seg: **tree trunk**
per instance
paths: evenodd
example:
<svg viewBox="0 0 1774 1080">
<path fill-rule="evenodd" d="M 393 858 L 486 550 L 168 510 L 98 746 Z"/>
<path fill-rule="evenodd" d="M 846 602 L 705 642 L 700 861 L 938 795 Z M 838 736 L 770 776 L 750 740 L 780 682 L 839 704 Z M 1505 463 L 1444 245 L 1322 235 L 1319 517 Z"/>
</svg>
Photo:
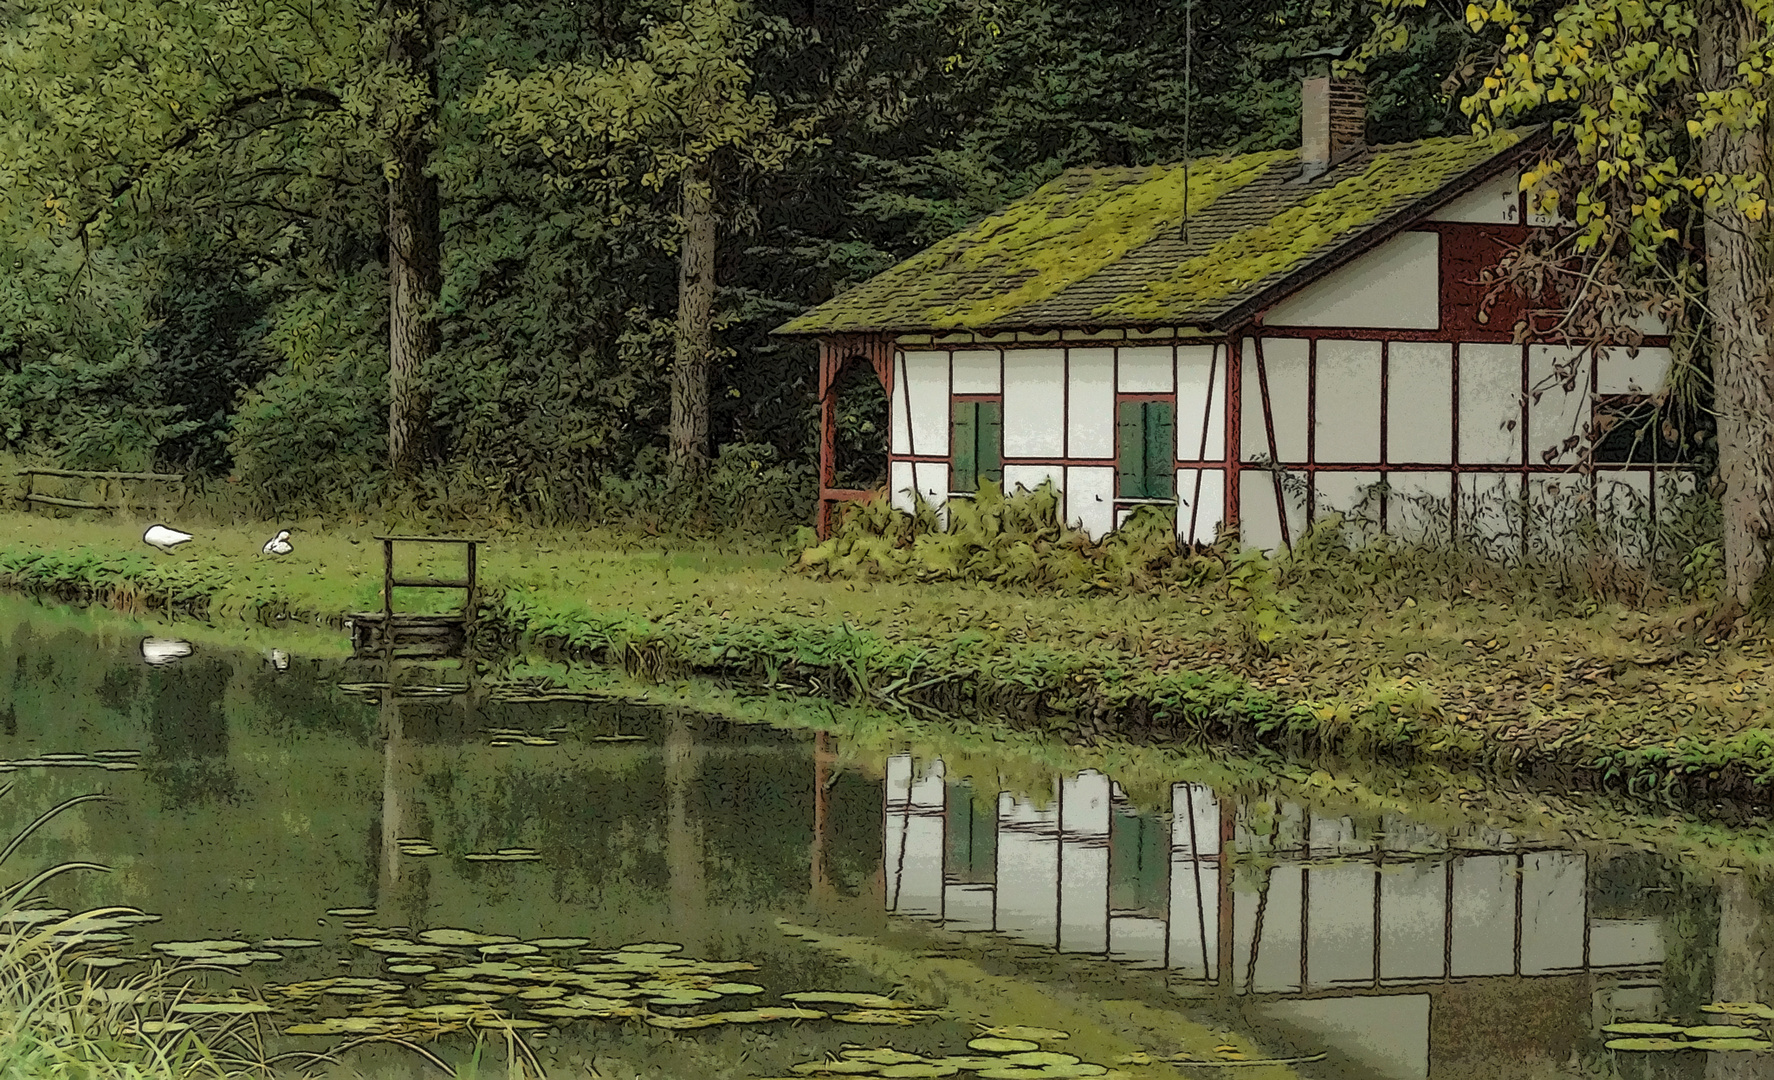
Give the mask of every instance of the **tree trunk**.
<svg viewBox="0 0 1774 1080">
<path fill-rule="evenodd" d="M 431 395 L 422 380 L 422 371 L 441 346 L 435 311 L 441 288 L 440 201 L 436 179 L 425 174 L 437 112 L 437 71 L 431 55 L 432 35 L 427 0 L 392 0 L 389 9 L 396 21 L 389 48 L 390 62 L 404 67 L 427 88 L 427 104 L 421 112 L 403 120 L 394 135 L 392 149 L 395 174 L 390 181 L 388 229 L 390 290 L 389 458 L 391 476 L 398 481 L 413 477 L 426 459 L 429 445 L 428 415 Z"/>
<path fill-rule="evenodd" d="M 715 287 L 716 222 L 710 165 L 704 162 L 686 171 L 682 180 L 682 216 L 685 224 L 680 253 L 677 326 L 671 384 L 670 441 L 669 463 L 672 482 L 699 481 L 706 475 L 709 461 L 709 369 L 713 346 L 712 322 Z"/>
<path fill-rule="evenodd" d="M 1774 537 L 1774 357 L 1770 356 L 1768 313 L 1770 274 L 1764 247 L 1765 222 L 1750 220 L 1733 206 L 1734 194 L 1728 191 L 1705 210 L 1705 256 L 1720 476 L 1723 485 L 1724 557 L 1728 605 L 1747 606 L 1752 590 L 1768 568 L 1769 540 Z M 1724 89 L 1733 84 L 1754 32 L 1744 0 L 1704 0 L 1699 25 L 1699 77 L 1702 90 Z M 1760 128 L 1740 133 L 1719 129 L 1704 139 L 1700 145 L 1701 168 L 1711 174 L 1751 175 L 1767 169 L 1766 136 Z"/>
</svg>

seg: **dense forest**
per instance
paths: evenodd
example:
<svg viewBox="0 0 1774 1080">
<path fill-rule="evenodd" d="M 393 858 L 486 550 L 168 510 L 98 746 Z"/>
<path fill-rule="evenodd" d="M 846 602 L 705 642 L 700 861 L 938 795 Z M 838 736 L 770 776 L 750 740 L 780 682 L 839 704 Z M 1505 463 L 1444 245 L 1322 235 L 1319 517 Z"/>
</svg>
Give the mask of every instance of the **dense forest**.
<svg viewBox="0 0 1774 1080">
<path fill-rule="evenodd" d="M 810 484 L 815 412 L 812 345 L 771 338 L 769 329 L 1075 165 L 1146 163 L 1295 144 L 1299 81 L 1363 40 L 1372 15 L 1358 0 L 1156 0 L 1117 6 L 1086 0 L 759 0 L 480 3 L 472 0 L 215 0 L 174 6 L 92 0 L 71 5 L 7 4 L 0 64 L 4 277 L 0 284 L 0 444 L 20 457 L 71 467 L 186 470 L 262 513 L 371 507 L 400 479 L 460 510 L 566 521 L 606 512 L 625 495 L 707 475 L 705 462 L 667 470 L 674 357 L 708 364 L 708 430 L 679 433 L 713 460 L 714 481 L 793 494 Z M 1370 67 L 1371 140 L 1391 142 L 1467 129 L 1445 78 L 1477 39 L 1443 18 Z M 685 272 L 713 286 L 702 311 L 679 320 Z M 860 447 L 881 444 L 866 415 L 846 416 L 844 437 Z M 390 473 L 390 384 L 399 443 Z"/>
</svg>

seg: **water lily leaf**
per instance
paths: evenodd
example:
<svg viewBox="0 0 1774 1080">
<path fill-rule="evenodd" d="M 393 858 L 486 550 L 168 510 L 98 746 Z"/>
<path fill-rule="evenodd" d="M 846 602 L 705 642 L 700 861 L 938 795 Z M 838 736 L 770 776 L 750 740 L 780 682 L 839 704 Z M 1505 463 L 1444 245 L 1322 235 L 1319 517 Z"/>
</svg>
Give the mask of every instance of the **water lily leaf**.
<svg viewBox="0 0 1774 1080">
<path fill-rule="evenodd" d="M 1682 1033 L 1683 1028 L 1677 1025 L 1654 1022 L 1621 1022 L 1602 1026 L 1602 1031 L 1607 1034 L 1628 1035 L 1673 1035 Z"/>
<path fill-rule="evenodd" d="M 672 943 L 635 943 L 621 946 L 620 952 L 627 953 L 657 954 L 674 953 L 682 950 L 684 945 Z"/>
<path fill-rule="evenodd" d="M 1069 1033 L 1054 1029 L 1016 1025 L 982 1028 L 983 1035 L 1011 1039 L 1045 1041 L 1069 1038 Z"/>
<path fill-rule="evenodd" d="M 1607 1041 L 1605 1045 L 1606 1049 L 1632 1051 L 1654 1051 L 1677 1050 L 1691 1048 L 1693 1044 L 1683 1041 L 1665 1038 L 1651 1037 L 1629 1037 Z"/>
<path fill-rule="evenodd" d="M 852 1005 L 862 1008 L 880 1008 L 889 1009 L 905 1007 L 901 1003 L 883 995 L 868 993 L 830 992 L 814 991 L 800 991 L 782 994 L 783 999 L 798 1002 L 825 1003 Z"/>
<path fill-rule="evenodd" d="M 92 968 L 109 968 L 119 966 L 137 961 L 130 958 L 118 957 L 84 957 L 73 961 Z"/>
<path fill-rule="evenodd" d="M 1073 1055 L 1048 1051 L 1033 1051 L 1013 1054 L 1003 1057 L 1003 1062 L 1010 1065 L 1039 1067 L 1076 1064 L 1081 1060 Z"/>
<path fill-rule="evenodd" d="M 922 1020 L 933 1018 L 937 1014 L 933 1011 L 901 1009 L 897 1010 L 863 1009 L 833 1014 L 831 1018 L 836 1021 L 850 1023 L 907 1026 Z"/>
<path fill-rule="evenodd" d="M 967 1045 L 971 1049 L 992 1053 L 1005 1054 L 1038 1051 L 1038 1043 L 1021 1039 L 993 1037 L 988 1036 L 970 1040 Z"/>
<path fill-rule="evenodd" d="M 192 1002 L 173 1005 L 170 1011 L 177 1013 L 192 1014 L 237 1014 L 268 1013 L 272 1011 L 271 1006 L 256 1002 Z"/>
<path fill-rule="evenodd" d="M 437 945 L 415 943 L 401 938 L 381 937 L 359 937 L 350 939 L 351 943 L 379 952 L 416 956 L 434 956 L 447 954 L 447 950 Z"/>
<path fill-rule="evenodd" d="M 185 942 L 163 942 L 154 944 L 151 948 L 175 957 L 189 957 L 204 956 L 240 950 L 248 950 L 252 948 L 250 942 L 223 940 L 205 940 Z"/>
<path fill-rule="evenodd" d="M 851 1060 L 811 1062 L 792 1066 L 792 1071 L 801 1074 L 862 1075 L 875 1073 L 879 1070 L 890 1066 L 873 1061 Z"/>
<path fill-rule="evenodd" d="M 922 1062 L 930 1060 L 921 1055 L 883 1047 L 879 1048 L 849 1049 L 841 1051 L 841 1057 L 846 1060 L 864 1061 L 884 1065 L 892 1065 Z"/>
<path fill-rule="evenodd" d="M 528 1001 L 539 1001 L 563 997 L 567 993 L 564 988 L 557 986 L 537 986 L 527 988 L 518 992 L 515 996 Z"/>
<path fill-rule="evenodd" d="M 423 974 L 432 972 L 437 969 L 432 965 L 426 964 L 403 964 L 390 964 L 387 969 L 392 973 L 404 975 Z"/>
<path fill-rule="evenodd" d="M 547 938 L 535 940 L 529 943 L 540 949 L 565 949 L 582 947 L 591 943 L 590 939 L 580 938 Z"/>
<path fill-rule="evenodd" d="M 459 1021 L 486 1015 L 490 1013 L 483 1005 L 461 1003 L 437 1004 L 408 1009 L 406 1015 L 414 1019 L 446 1022 Z"/>
<path fill-rule="evenodd" d="M 988 1080 L 1041 1080 L 1050 1075 L 1040 1068 L 1034 1068 L 1009 1066 L 980 1070 L 977 1075 Z"/>
<path fill-rule="evenodd" d="M 932 1060 L 936 1063 L 949 1064 L 963 1070 L 974 1070 L 1004 1067 L 1006 1059 L 996 1056 L 966 1055 L 956 1055 Z"/>
<path fill-rule="evenodd" d="M 825 1019 L 827 1015 L 824 1011 L 800 1008 L 776 1007 L 739 1011 L 731 1011 L 714 1015 L 724 1016 L 728 1021 L 739 1023 L 762 1022 L 781 1020 L 814 1020 Z"/>
<path fill-rule="evenodd" d="M 1701 1025 L 1682 1029 L 1682 1033 L 1692 1039 L 1738 1039 L 1755 1037 L 1759 1032 L 1754 1029 L 1736 1025 Z"/>
<path fill-rule="evenodd" d="M 728 982 L 713 983 L 706 987 L 707 991 L 722 995 L 752 995 L 764 993 L 766 988 L 755 984 Z"/>
<path fill-rule="evenodd" d="M 1766 1040 L 1750 1038 L 1732 1038 L 1730 1039 L 1701 1039 L 1687 1044 L 1694 1048 L 1709 1051 L 1768 1051 L 1774 1044 Z"/>
<path fill-rule="evenodd" d="M 1760 1002 L 1721 1002 L 1701 1006 L 1701 1011 L 1755 1017 L 1763 1019 L 1774 1019 L 1774 1007 Z"/>
<path fill-rule="evenodd" d="M 371 916 L 377 913 L 374 908 L 360 908 L 349 908 L 329 909 L 326 913 L 330 915 L 345 917 L 356 917 Z"/>
<path fill-rule="evenodd" d="M 536 954 L 541 951 L 537 946 L 517 942 L 513 943 L 494 943 L 480 946 L 478 951 L 483 955 L 491 956 Z"/>
<path fill-rule="evenodd" d="M 301 1035 L 380 1034 L 394 1030 L 399 1026 L 390 1019 L 374 1017 L 351 1016 L 329 1018 L 317 1021 L 293 1025 L 283 1029 L 285 1034 Z"/>
<path fill-rule="evenodd" d="M 281 939 L 275 938 L 261 941 L 260 945 L 267 948 L 297 948 L 318 947 L 323 943 L 319 940 L 303 939 Z"/>
<path fill-rule="evenodd" d="M 959 1071 L 958 1067 L 928 1062 L 882 1066 L 879 1075 L 885 1078 L 895 1078 L 895 1080 L 927 1080 L 931 1078 L 951 1076 Z"/>
<path fill-rule="evenodd" d="M 457 928 L 441 928 L 424 931 L 416 935 L 419 941 L 434 945 L 462 947 L 518 942 L 518 938 L 510 936 L 485 934 Z"/>
<path fill-rule="evenodd" d="M 720 1013 L 705 1014 L 685 1016 L 669 1016 L 651 1015 L 646 1018 L 646 1022 L 651 1026 L 675 1030 L 700 1028 L 713 1026 L 728 1022 L 728 1018 Z"/>
</svg>

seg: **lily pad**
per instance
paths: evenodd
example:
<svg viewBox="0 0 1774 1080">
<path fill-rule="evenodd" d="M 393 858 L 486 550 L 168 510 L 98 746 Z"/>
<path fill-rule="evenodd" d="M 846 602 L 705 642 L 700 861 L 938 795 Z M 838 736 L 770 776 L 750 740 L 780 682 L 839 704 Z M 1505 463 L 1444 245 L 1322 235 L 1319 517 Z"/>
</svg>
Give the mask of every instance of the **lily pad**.
<svg viewBox="0 0 1774 1080">
<path fill-rule="evenodd" d="M 1768 1051 L 1774 1044 L 1766 1040 L 1750 1038 L 1733 1038 L 1731 1039 L 1707 1039 L 1697 1040 L 1687 1045 L 1697 1049 L 1720 1052 L 1729 1051 Z"/>
<path fill-rule="evenodd" d="M 895 1078 L 895 1080 L 929 1080 L 933 1078 L 951 1076 L 959 1071 L 958 1067 L 931 1062 L 922 1062 L 883 1066 L 878 1074 L 885 1078 Z"/>
<path fill-rule="evenodd" d="M 193 1002 L 173 1005 L 170 1011 L 183 1014 L 240 1014 L 267 1013 L 272 1012 L 271 1006 L 256 1002 Z"/>
<path fill-rule="evenodd" d="M 693 1029 L 714 1026 L 728 1022 L 728 1018 L 721 1012 L 686 1016 L 648 1016 L 645 1021 L 651 1026 L 674 1030 Z"/>
<path fill-rule="evenodd" d="M 1674 1035 L 1682 1033 L 1684 1029 L 1677 1025 L 1654 1022 L 1624 1022 L 1605 1025 L 1602 1029 L 1603 1033 L 1627 1036 Z"/>
<path fill-rule="evenodd" d="M 722 995 L 752 995 L 764 993 L 766 988 L 755 984 L 728 982 L 713 983 L 706 987 L 707 991 Z"/>
<path fill-rule="evenodd" d="M 377 913 L 374 908 L 356 907 L 358 908 L 349 908 L 329 909 L 326 913 L 330 915 L 345 917 L 356 917 L 371 916 Z"/>
<path fill-rule="evenodd" d="M 415 943 L 401 938 L 381 937 L 359 937 L 350 939 L 351 943 L 378 952 L 414 956 L 434 956 L 447 954 L 447 950 L 441 946 Z"/>
<path fill-rule="evenodd" d="M 673 943 L 634 943 L 621 946 L 619 951 L 625 953 L 658 954 L 674 953 L 682 951 L 684 945 Z"/>
<path fill-rule="evenodd" d="M 781 995 L 786 1000 L 808 1003 L 823 1003 L 851 1005 L 861 1008 L 891 1009 L 904 1007 L 901 1003 L 882 995 L 870 993 L 831 992 L 813 991 L 799 991 Z"/>
<path fill-rule="evenodd" d="M 274 939 L 261 940 L 260 945 L 267 948 L 297 948 L 318 947 L 323 943 L 319 940 L 305 939 Z"/>
<path fill-rule="evenodd" d="M 1682 1033 L 1691 1039 L 1736 1039 L 1753 1038 L 1758 1034 L 1756 1030 L 1736 1025 L 1701 1025 L 1682 1029 Z"/>
<path fill-rule="evenodd" d="M 430 973 L 437 969 L 432 965 L 426 964 L 403 964 L 390 964 L 387 969 L 392 973 L 404 975 L 410 975 Z"/>
<path fill-rule="evenodd" d="M 491 956 L 526 955 L 537 953 L 541 951 L 538 946 L 517 942 L 510 943 L 495 943 L 480 946 L 478 951 L 483 955 Z"/>
<path fill-rule="evenodd" d="M 580 938 L 546 938 L 535 940 L 529 943 L 540 949 L 566 949 L 582 947 L 591 943 L 590 939 Z"/>
<path fill-rule="evenodd" d="M 1069 1038 L 1069 1033 L 1060 1030 L 1018 1025 L 982 1028 L 983 1035 L 1009 1039 L 1042 1041 L 1059 1040 Z"/>
<path fill-rule="evenodd" d="M 1651 1037 L 1630 1037 L 1610 1040 L 1604 1044 L 1607 1049 L 1629 1051 L 1655 1051 L 1678 1050 L 1692 1048 L 1693 1044 L 1683 1041 L 1665 1038 Z"/>
<path fill-rule="evenodd" d="M 1039 1048 L 1037 1043 L 1028 1040 L 987 1036 L 969 1040 L 967 1047 L 984 1052 L 1005 1054 L 1037 1051 Z"/>
<path fill-rule="evenodd" d="M 884 1047 L 878 1048 L 848 1049 L 841 1051 L 841 1057 L 846 1060 L 870 1062 L 881 1065 L 892 1065 L 922 1062 L 928 1060 L 924 1056 Z"/>
<path fill-rule="evenodd" d="M 843 1060 L 805 1063 L 792 1066 L 792 1071 L 805 1075 L 823 1074 L 838 1075 L 863 1075 L 876 1073 L 880 1069 L 891 1067 L 880 1063 L 864 1060 Z"/>
<path fill-rule="evenodd" d="M 419 941 L 433 945 L 463 947 L 517 942 L 519 938 L 503 935 L 493 935 L 455 928 L 441 928 L 424 931 L 416 935 Z"/>
<path fill-rule="evenodd" d="M 976 1070 L 1003 1067 L 1006 1059 L 998 1056 L 962 1055 L 955 1055 L 933 1060 L 939 1063 L 950 1064 L 962 1070 Z"/>
<path fill-rule="evenodd" d="M 719 1013 L 709 1015 L 721 1015 L 730 1022 L 741 1023 L 764 1022 L 780 1020 L 814 1020 L 825 1019 L 828 1014 L 818 1009 L 786 1008 L 767 1008 Z"/>
<path fill-rule="evenodd" d="M 1720 1002 L 1701 1006 L 1701 1011 L 1753 1017 L 1764 1019 L 1774 1019 L 1774 1007 L 1760 1002 Z"/>
<path fill-rule="evenodd" d="M 1042 1067 L 1058 1065 L 1070 1065 L 1079 1063 L 1080 1059 L 1073 1055 L 1048 1051 L 1033 1051 L 1008 1055 L 1002 1060 L 1007 1064 L 1019 1066 Z"/>
<path fill-rule="evenodd" d="M 937 1013 L 927 1010 L 917 1010 L 901 1009 L 896 1010 L 874 1009 L 865 1009 L 832 1014 L 831 1020 L 848 1023 L 905 1026 L 934 1017 Z"/>
</svg>

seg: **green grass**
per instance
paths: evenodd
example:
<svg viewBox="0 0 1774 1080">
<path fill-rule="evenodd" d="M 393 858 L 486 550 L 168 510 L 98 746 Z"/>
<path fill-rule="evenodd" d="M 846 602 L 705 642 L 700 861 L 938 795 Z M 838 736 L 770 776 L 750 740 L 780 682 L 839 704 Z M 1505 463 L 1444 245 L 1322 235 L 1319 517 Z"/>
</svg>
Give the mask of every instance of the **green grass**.
<svg viewBox="0 0 1774 1080">
<path fill-rule="evenodd" d="M 1320 529 L 1279 562 L 1224 550 L 1190 559 L 1154 560 L 1137 535 L 1095 547 L 1057 531 L 1028 545 L 1046 550 L 1018 580 L 967 581 L 978 553 L 941 538 L 938 574 L 918 567 L 890 581 L 879 551 L 840 573 L 832 544 L 827 563 L 795 570 L 790 550 L 759 543 L 664 542 L 608 531 L 543 530 L 492 534 L 481 560 L 488 630 L 512 643 L 620 664 L 656 679 L 716 673 L 911 713 L 993 721 L 1079 740 L 1114 734 L 1147 741 L 1206 737 L 1281 750 L 1436 762 L 1450 768 L 1532 766 L 1578 782 L 1673 798 L 1761 795 L 1774 786 L 1774 658 L 1760 632 L 1720 641 L 1704 629 L 1710 601 L 1614 567 L 1502 568 L 1468 552 L 1337 544 Z M 340 623 L 347 612 L 380 607 L 381 555 L 374 524 L 292 522 L 296 554 L 278 561 L 257 554 L 273 525 L 196 527 L 188 552 L 157 553 L 139 542 L 145 519 L 0 514 L 0 584 L 131 611 L 159 611 L 170 594 L 176 607 L 219 624 Z M 401 608 L 448 607 L 455 597 L 402 594 Z"/>
</svg>

